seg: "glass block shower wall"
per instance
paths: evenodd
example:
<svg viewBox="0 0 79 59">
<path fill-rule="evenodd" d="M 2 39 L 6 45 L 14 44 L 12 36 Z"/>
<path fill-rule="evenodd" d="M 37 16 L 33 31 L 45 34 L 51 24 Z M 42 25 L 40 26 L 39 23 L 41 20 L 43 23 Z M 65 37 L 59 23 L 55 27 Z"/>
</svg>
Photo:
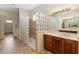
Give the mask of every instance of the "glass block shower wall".
<svg viewBox="0 0 79 59">
<path fill-rule="evenodd" d="M 19 29 L 20 27 L 20 32 L 19 32 L 22 42 L 23 40 L 26 44 L 29 39 L 29 17 L 24 17 L 21 21 L 20 19 Z"/>
<path fill-rule="evenodd" d="M 35 22 L 36 20 L 36 31 L 39 31 L 37 32 L 42 31 L 43 33 L 43 31 L 51 29 L 51 25 L 50 22 L 51 24 L 50 18 L 51 17 L 47 16 L 44 14 L 40 12 L 38 13 L 36 13 L 35 16 L 36 16 L 34 20 Z"/>
<path fill-rule="evenodd" d="M 44 31 L 48 30 L 52 27 L 50 26 L 51 24 L 50 25 L 51 20 L 50 22 L 50 17 L 47 16 L 47 15 L 40 12 L 35 14 L 36 15 L 34 19 L 35 22 L 36 20 L 36 35 L 37 33 L 36 38 L 36 49 L 38 53 L 40 51 L 45 48 L 44 47 L 43 44 L 44 46 L 43 40 L 44 42 L 43 37 L 43 35 Z"/>
<path fill-rule="evenodd" d="M 44 24 L 45 16 L 44 16 L 40 13 L 39 12 L 36 16 L 37 20 L 36 18 L 36 31 L 43 31 L 44 29 Z"/>
</svg>

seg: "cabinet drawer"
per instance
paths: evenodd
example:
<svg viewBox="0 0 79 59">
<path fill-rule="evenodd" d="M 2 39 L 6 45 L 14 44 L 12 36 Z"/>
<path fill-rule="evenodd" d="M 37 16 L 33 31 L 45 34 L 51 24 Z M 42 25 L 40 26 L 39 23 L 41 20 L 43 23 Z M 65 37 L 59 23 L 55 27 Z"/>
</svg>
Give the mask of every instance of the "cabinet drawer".
<svg viewBox="0 0 79 59">
<path fill-rule="evenodd" d="M 45 40 L 49 39 L 48 40 L 53 38 L 52 37 L 52 36 L 44 34 L 44 39 L 47 39 Z"/>
<path fill-rule="evenodd" d="M 52 39 L 49 39 L 45 38 L 44 41 L 47 42 L 52 43 Z"/>
</svg>

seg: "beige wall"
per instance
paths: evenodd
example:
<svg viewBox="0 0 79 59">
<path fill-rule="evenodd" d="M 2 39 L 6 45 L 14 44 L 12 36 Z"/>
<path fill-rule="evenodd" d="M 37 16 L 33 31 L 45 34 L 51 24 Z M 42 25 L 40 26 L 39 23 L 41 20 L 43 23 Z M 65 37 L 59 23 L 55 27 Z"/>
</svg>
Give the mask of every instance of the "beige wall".
<svg viewBox="0 0 79 59">
<path fill-rule="evenodd" d="M 1 14 L 0 16 L 0 39 L 3 39 L 4 37 L 4 18 Z"/>
</svg>

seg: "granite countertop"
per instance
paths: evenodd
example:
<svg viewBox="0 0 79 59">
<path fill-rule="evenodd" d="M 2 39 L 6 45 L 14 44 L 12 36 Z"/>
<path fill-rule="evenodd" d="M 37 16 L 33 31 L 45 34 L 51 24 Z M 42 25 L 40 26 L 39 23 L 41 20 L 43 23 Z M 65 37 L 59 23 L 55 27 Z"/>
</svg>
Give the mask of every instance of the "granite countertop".
<svg viewBox="0 0 79 59">
<path fill-rule="evenodd" d="M 56 31 L 51 31 L 53 32 L 49 31 L 44 31 L 44 34 L 55 36 L 68 39 L 72 40 L 79 41 L 79 34 L 69 33 Z"/>
</svg>

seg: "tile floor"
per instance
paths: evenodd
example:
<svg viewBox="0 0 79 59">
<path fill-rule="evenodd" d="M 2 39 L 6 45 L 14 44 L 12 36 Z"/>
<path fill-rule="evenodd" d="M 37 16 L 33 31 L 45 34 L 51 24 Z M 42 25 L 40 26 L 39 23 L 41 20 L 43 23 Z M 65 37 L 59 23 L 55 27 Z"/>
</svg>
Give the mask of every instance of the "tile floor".
<svg viewBox="0 0 79 59">
<path fill-rule="evenodd" d="M 0 39 L 0 54 L 36 54 L 36 52 L 35 50 L 25 44 L 21 41 L 17 39 L 14 39 L 12 34 L 8 34 L 6 35 L 5 35 L 4 39 Z M 48 54 L 50 53 L 46 50 L 43 50 L 38 53 L 37 54 Z"/>
<path fill-rule="evenodd" d="M 30 37 L 29 40 L 28 45 L 35 50 L 36 50 L 36 40 L 35 39 Z"/>
</svg>

